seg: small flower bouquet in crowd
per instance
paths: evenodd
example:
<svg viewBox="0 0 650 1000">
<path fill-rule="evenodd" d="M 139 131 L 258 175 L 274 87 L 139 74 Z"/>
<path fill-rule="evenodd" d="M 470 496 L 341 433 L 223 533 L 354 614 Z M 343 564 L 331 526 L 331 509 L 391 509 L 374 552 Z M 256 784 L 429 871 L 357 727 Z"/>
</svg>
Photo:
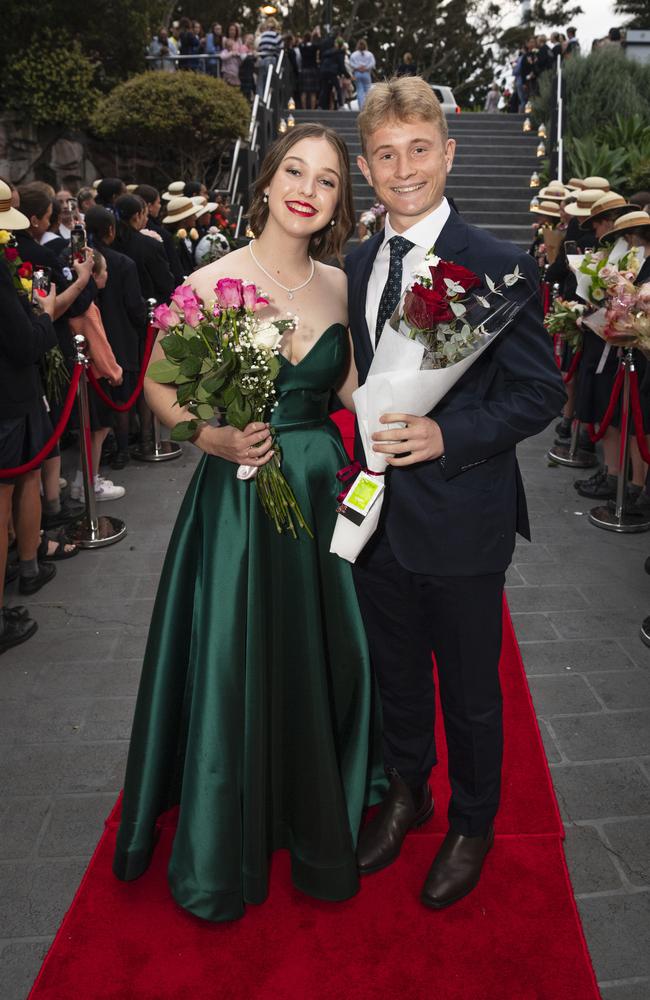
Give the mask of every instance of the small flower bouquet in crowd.
<svg viewBox="0 0 650 1000">
<path fill-rule="evenodd" d="M 28 261 L 23 262 L 19 255 L 16 241 L 12 233 L 0 229 L 0 251 L 9 269 L 14 286 L 21 297 L 26 297 L 33 305 L 33 265 Z M 46 397 L 53 402 L 61 402 L 65 395 L 70 378 L 61 349 L 56 345 L 43 356 L 40 366 Z M 44 291 L 37 289 L 37 295 L 45 295 Z M 37 305 L 33 307 L 40 309 Z"/>
<path fill-rule="evenodd" d="M 629 281 L 634 281 L 643 263 L 643 251 L 639 248 L 628 249 L 625 241 L 618 241 L 609 251 L 601 250 L 580 255 L 569 255 L 567 259 L 572 270 L 576 276 L 578 297 L 599 308 L 604 302 L 610 287 L 615 280 L 614 275 L 622 272 Z"/>
<path fill-rule="evenodd" d="M 207 233 L 197 242 L 195 249 L 195 261 L 198 266 L 204 266 L 222 258 L 232 249 L 232 239 L 229 240 L 227 234 L 215 225 L 209 228 Z"/>
<path fill-rule="evenodd" d="M 610 285 L 610 295 L 608 307 L 606 311 L 604 336 L 612 346 L 637 347 L 646 351 L 650 348 L 650 286 L 646 284 L 636 287 L 621 274 L 615 285 Z"/>
<path fill-rule="evenodd" d="M 275 381 L 280 371 L 279 350 L 283 331 L 295 325 L 295 319 L 263 321 L 256 316 L 257 311 L 269 304 L 254 284 L 245 284 L 239 279 L 222 278 L 215 284 L 215 301 L 205 305 L 188 285 L 179 286 L 172 295 L 173 308 L 163 304 L 154 311 L 154 325 L 166 334 L 160 343 L 166 357 L 149 365 L 146 375 L 154 381 L 177 385 L 177 405 L 190 411 L 191 419 L 180 421 L 171 431 L 172 440 L 187 441 L 196 434 L 200 423 L 223 415 L 229 425 L 243 431 L 250 422 L 267 420 L 276 400 Z M 292 490 L 281 470 L 281 452 L 276 441 L 272 460 L 260 467 L 240 466 L 237 474 L 240 479 L 254 479 L 262 506 L 280 532 L 288 531 L 295 539 L 297 526 L 311 535 Z"/>
<path fill-rule="evenodd" d="M 363 227 L 365 231 L 360 236 L 360 241 L 366 241 L 377 232 L 381 222 L 385 219 L 386 210 L 384 205 L 377 202 L 369 209 L 363 212 L 359 218 L 360 228 Z"/>
<path fill-rule="evenodd" d="M 391 428 L 380 423 L 380 417 L 387 413 L 409 413 L 420 416 L 428 415 L 492 342 L 514 319 L 534 292 L 524 302 L 506 299 L 503 290 L 523 279 L 517 267 L 498 285 L 487 275 L 482 279 L 464 267 L 440 259 L 431 249 L 416 272 L 397 309 L 383 329 L 365 384 L 353 393 L 360 433 L 369 469 L 359 473 L 346 496 L 342 497 L 330 550 L 353 563 L 376 528 L 383 502 L 387 462 L 386 455 L 372 451 L 372 433 Z M 484 286 L 484 295 L 475 291 Z"/>
<path fill-rule="evenodd" d="M 544 323 L 547 330 L 552 337 L 558 337 L 569 346 L 574 355 L 582 349 L 583 339 L 583 331 L 577 320 L 582 318 L 587 308 L 586 304 L 564 299 L 560 297 L 556 297 L 549 312 L 545 316 Z"/>
</svg>

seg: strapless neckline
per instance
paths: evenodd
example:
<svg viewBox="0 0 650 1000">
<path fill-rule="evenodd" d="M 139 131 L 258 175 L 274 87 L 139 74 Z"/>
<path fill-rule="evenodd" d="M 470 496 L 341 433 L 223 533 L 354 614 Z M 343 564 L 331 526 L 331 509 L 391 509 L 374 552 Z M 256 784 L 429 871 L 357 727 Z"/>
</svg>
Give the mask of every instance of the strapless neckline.
<svg viewBox="0 0 650 1000">
<path fill-rule="evenodd" d="M 304 364 L 330 332 L 338 328 L 344 330 L 347 328 L 341 323 L 335 323 L 327 327 L 305 355 L 299 362 L 295 363 L 292 362 L 282 354 L 280 354 L 281 363 L 283 361 L 292 368 L 297 368 Z"/>
</svg>

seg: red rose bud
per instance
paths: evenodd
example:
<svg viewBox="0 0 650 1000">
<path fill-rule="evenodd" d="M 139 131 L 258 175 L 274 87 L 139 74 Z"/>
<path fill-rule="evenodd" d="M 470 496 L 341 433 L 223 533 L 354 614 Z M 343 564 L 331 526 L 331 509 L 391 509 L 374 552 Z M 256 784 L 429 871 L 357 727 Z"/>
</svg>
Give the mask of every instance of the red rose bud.
<svg viewBox="0 0 650 1000">
<path fill-rule="evenodd" d="M 24 262 L 18 270 L 19 277 L 24 278 L 32 278 L 32 264 L 29 262 Z"/>
<path fill-rule="evenodd" d="M 18 250 L 14 247 L 7 247 L 4 252 L 7 260 L 11 262 L 15 261 L 18 257 Z"/>
</svg>

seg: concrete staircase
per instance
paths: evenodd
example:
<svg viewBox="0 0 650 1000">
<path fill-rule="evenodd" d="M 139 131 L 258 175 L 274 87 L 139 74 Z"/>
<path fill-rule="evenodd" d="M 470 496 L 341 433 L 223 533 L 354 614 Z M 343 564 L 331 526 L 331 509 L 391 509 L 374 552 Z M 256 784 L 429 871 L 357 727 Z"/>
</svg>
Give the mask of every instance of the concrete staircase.
<svg viewBox="0 0 650 1000">
<path fill-rule="evenodd" d="M 535 220 L 529 211 L 530 198 L 534 193 L 529 187 L 530 176 L 540 165 L 535 153 L 539 140 L 534 133 L 524 134 L 522 130 L 524 116 L 480 113 L 448 116 L 449 135 L 457 141 L 457 149 L 453 168 L 445 192 L 453 198 L 458 209 L 467 222 L 488 229 L 498 237 L 512 241 L 527 248 L 532 238 L 531 223 Z M 294 115 L 296 122 L 318 121 L 335 129 L 346 142 L 351 153 L 353 190 L 357 215 L 375 201 L 373 192 L 366 183 L 356 164 L 356 157 L 361 151 L 356 122 L 357 114 L 350 112 L 298 111 Z"/>
</svg>

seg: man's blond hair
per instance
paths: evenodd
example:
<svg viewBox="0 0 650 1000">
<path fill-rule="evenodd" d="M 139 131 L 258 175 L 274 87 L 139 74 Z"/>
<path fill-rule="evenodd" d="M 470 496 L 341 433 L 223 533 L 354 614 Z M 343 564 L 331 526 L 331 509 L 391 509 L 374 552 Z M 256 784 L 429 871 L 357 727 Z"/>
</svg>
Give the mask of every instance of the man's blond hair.
<svg viewBox="0 0 650 1000">
<path fill-rule="evenodd" d="M 439 128 L 442 140 L 446 143 L 448 136 L 447 122 L 439 101 L 431 87 L 421 77 L 393 77 L 387 81 L 374 84 L 367 96 L 364 107 L 358 117 L 358 126 L 360 131 L 362 148 L 366 156 L 370 136 L 381 127 L 394 122 L 410 122 L 418 120 L 430 122 Z"/>
</svg>

